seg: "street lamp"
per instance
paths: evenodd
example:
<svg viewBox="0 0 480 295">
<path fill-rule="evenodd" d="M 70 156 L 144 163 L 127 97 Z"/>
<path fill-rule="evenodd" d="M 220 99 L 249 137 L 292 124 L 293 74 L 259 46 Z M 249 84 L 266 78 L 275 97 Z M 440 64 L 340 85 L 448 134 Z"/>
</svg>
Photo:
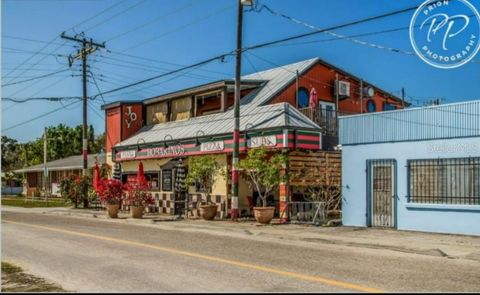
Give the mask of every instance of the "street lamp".
<svg viewBox="0 0 480 295">
<path fill-rule="evenodd" d="M 240 95 L 241 73 L 241 64 L 242 42 L 243 11 L 243 5 L 253 5 L 253 0 L 238 0 L 237 34 L 236 60 L 235 79 L 235 89 L 234 112 L 234 127 L 233 140 L 234 144 L 232 160 L 232 188 L 231 211 L 232 220 L 236 220 L 238 217 L 238 199 L 239 177 L 238 165 L 239 161 L 239 149 L 240 127 Z"/>
</svg>

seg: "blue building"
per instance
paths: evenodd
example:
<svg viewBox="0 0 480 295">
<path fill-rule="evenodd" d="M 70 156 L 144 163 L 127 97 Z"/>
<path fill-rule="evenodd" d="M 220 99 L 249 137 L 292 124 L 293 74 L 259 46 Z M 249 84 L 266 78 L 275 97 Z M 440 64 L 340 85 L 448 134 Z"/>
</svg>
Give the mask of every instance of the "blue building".
<svg viewBox="0 0 480 295">
<path fill-rule="evenodd" d="M 342 149 L 342 179 L 343 191 L 342 214 L 343 224 L 349 226 L 376 227 L 388 227 L 405 230 L 461 234 L 480 235 L 480 100 L 469 102 L 340 117 L 339 141 Z"/>
</svg>

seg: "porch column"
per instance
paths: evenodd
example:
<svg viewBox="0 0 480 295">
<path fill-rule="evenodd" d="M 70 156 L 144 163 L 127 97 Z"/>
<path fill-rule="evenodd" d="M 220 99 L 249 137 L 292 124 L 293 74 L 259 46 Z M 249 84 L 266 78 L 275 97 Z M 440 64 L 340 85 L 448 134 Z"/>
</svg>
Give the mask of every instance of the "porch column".
<svg viewBox="0 0 480 295">
<path fill-rule="evenodd" d="M 287 169 L 288 164 L 285 164 L 282 168 L 280 172 L 283 177 L 284 177 L 284 181 L 279 184 L 279 201 L 280 199 L 279 207 L 279 211 L 280 223 L 284 223 L 288 221 L 288 203 L 290 199 L 289 185 Z"/>
</svg>

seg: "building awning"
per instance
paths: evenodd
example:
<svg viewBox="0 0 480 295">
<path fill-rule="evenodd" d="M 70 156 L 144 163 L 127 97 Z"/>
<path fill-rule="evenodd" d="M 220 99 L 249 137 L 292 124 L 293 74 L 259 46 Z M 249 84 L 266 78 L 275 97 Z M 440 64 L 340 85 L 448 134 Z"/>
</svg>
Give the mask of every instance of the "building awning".
<svg viewBox="0 0 480 295">
<path fill-rule="evenodd" d="M 83 155 L 76 155 L 48 162 L 46 164 L 48 171 L 53 171 L 72 170 L 83 169 Z M 97 157 L 99 166 L 106 162 L 106 155 L 103 153 L 99 154 L 92 154 L 88 155 L 88 169 L 95 167 L 95 157 Z M 44 163 L 20 169 L 14 171 L 15 173 L 38 172 L 44 172 Z"/>
<path fill-rule="evenodd" d="M 133 136 L 115 145 L 115 149 L 124 149 L 125 147 L 149 144 L 154 143 L 169 142 L 192 139 L 196 139 L 220 135 L 231 134 L 234 129 L 234 122 L 233 109 L 224 113 L 220 113 L 193 118 L 183 121 L 175 121 L 143 127 Z M 288 103 L 280 103 L 276 104 L 261 106 L 248 110 L 241 110 L 240 125 L 240 132 L 252 132 L 260 130 L 290 128 L 308 130 L 319 132 L 321 131 L 319 126 Z"/>
</svg>

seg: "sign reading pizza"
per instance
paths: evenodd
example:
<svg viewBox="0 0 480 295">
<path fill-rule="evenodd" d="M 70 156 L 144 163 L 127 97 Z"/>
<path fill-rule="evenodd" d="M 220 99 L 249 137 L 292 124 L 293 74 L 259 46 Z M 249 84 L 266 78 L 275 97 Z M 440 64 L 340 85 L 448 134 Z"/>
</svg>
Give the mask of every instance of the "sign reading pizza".
<svg viewBox="0 0 480 295">
<path fill-rule="evenodd" d="M 201 147 L 200 148 L 201 152 L 206 152 L 219 151 L 223 151 L 224 149 L 224 141 L 215 141 L 213 142 L 207 142 L 201 143 Z"/>
</svg>

